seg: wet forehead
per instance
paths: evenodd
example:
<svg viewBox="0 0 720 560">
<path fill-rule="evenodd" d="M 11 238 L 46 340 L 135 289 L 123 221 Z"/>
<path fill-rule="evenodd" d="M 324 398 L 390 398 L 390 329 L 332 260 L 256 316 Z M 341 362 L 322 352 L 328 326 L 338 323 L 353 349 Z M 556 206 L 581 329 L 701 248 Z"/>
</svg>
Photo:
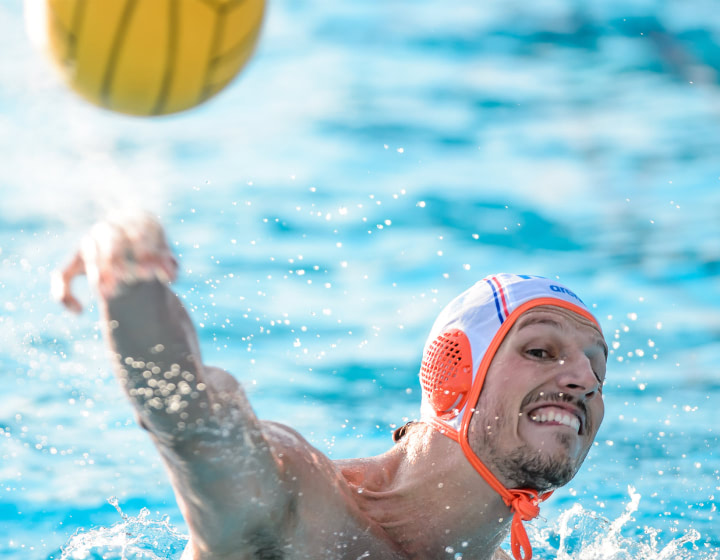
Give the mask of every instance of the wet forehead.
<svg viewBox="0 0 720 560">
<path fill-rule="evenodd" d="M 608 353 L 608 349 L 601 331 L 595 323 L 576 313 L 559 307 L 549 306 L 542 306 L 528 310 L 521 316 L 513 327 L 512 331 L 519 331 L 531 325 L 538 324 L 546 324 L 560 330 L 581 331 L 587 333 L 602 350 L 607 359 Z"/>
</svg>

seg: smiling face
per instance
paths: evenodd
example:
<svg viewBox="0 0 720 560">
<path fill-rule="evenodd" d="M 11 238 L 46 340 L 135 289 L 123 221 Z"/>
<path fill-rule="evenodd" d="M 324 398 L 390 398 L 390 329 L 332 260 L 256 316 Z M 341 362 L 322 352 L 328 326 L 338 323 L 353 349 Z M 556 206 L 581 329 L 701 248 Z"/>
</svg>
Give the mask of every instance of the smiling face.
<svg viewBox="0 0 720 560">
<path fill-rule="evenodd" d="M 587 455 L 604 415 L 602 387 L 605 377 L 607 347 L 597 326 L 579 315 L 559 307 L 541 306 L 526 311 L 511 328 L 492 360 L 469 430 L 469 442 L 473 450 L 507 487 L 530 488 L 545 491 L 564 485 L 571 480 Z"/>
</svg>

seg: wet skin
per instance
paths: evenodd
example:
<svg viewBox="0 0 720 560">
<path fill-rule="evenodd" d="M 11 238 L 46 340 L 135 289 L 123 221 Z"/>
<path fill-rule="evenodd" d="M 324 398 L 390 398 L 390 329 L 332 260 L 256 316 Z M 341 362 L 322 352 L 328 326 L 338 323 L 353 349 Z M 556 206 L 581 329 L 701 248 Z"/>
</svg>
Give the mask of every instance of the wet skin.
<svg viewBox="0 0 720 560">
<path fill-rule="evenodd" d="M 591 322 L 577 314 L 559 307 L 544 306 L 531 309 L 522 315 L 508 333 L 491 363 L 471 426 L 471 445 L 507 487 L 527 487 L 531 482 L 537 486 L 538 480 L 528 481 L 524 472 L 514 472 L 510 465 L 505 465 L 502 458 L 511 457 L 515 461 L 520 454 L 537 465 L 531 471 L 538 469 L 549 471 L 539 490 L 546 490 L 565 484 L 574 476 L 590 449 L 604 414 L 602 387 L 605 378 L 607 347 L 598 328 Z"/>
<path fill-rule="evenodd" d="M 288 426 L 259 420 L 234 376 L 203 363 L 197 338 L 188 314 L 168 284 L 176 278 L 178 267 L 158 222 L 146 214 L 99 224 L 82 243 L 82 248 L 65 269 L 53 278 L 53 294 L 69 309 L 77 313 L 83 308 L 71 289 L 72 278 L 85 273 L 99 298 L 101 323 L 117 379 L 136 411 L 139 424 L 148 431 L 164 462 L 191 536 L 183 560 L 332 559 L 432 560 L 446 557 L 448 545 L 462 551 L 466 560 L 508 558 L 498 547 L 509 530 L 509 509 L 469 464 L 457 444 L 424 424 L 417 424 L 400 442 L 378 457 L 331 461 Z M 519 453 L 540 461 L 542 468 L 574 473 L 587 452 L 602 418 L 601 380 L 604 376 L 604 344 L 598 332 L 564 310 L 539 308 L 521 317 L 501 346 L 491 366 L 471 430 L 472 444 L 509 487 L 526 471 L 507 470 L 508 459 Z"/>
</svg>

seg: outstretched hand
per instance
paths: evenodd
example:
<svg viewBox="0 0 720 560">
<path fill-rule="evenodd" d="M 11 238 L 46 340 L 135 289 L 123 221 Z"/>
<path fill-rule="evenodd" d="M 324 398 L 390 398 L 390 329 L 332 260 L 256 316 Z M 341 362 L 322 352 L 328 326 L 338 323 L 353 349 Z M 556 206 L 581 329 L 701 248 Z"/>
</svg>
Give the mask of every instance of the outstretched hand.
<svg viewBox="0 0 720 560">
<path fill-rule="evenodd" d="M 123 288 L 142 281 L 157 280 L 164 283 L 173 282 L 177 276 L 178 264 L 169 247 L 162 227 L 155 217 L 147 213 L 137 213 L 114 217 L 96 224 L 82 241 L 80 248 L 66 267 L 53 273 L 51 281 L 51 289 L 53 297 L 73 313 L 81 313 L 83 306 L 72 292 L 71 282 L 76 276 L 87 275 L 91 287 L 97 291 L 102 298 L 108 299 L 117 295 Z"/>
</svg>

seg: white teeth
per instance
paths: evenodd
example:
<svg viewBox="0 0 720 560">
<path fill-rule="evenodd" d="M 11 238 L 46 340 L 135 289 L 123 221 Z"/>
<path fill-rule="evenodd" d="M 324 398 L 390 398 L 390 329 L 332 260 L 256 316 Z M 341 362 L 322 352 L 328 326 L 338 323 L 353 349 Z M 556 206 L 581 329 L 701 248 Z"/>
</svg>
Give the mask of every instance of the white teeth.
<svg viewBox="0 0 720 560">
<path fill-rule="evenodd" d="M 543 413 L 538 416 L 531 416 L 532 420 L 539 423 L 552 422 L 556 422 L 567 426 L 576 430 L 579 430 L 580 426 L 580 421 L 574 415 L 553 411 L 552 410 L 547 413 Z"/>
</svg>

